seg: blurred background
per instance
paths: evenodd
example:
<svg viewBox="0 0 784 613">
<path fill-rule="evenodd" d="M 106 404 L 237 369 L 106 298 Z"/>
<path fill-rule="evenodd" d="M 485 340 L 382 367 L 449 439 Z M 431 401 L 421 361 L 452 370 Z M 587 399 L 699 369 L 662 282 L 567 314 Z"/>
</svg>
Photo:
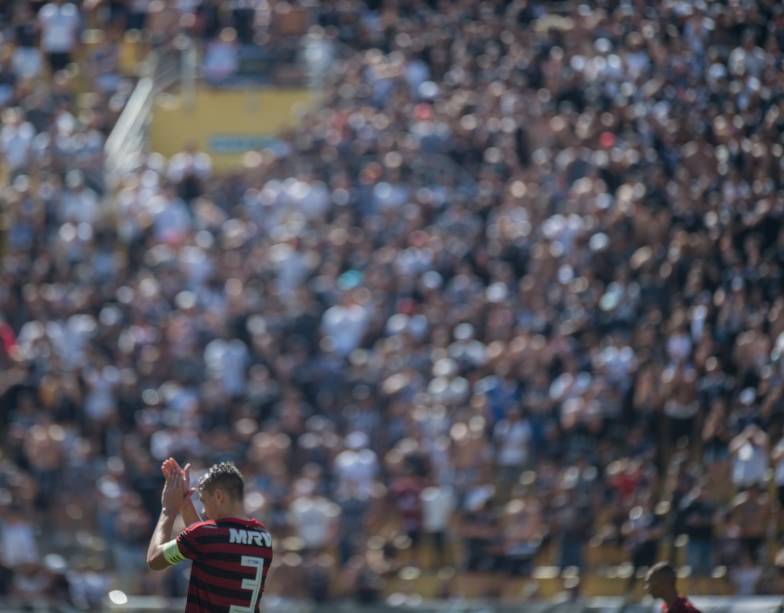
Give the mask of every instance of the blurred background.
<svg viewBox="0 0 784 613">
<path fill-rule="evenodd" d="M 460 610 L 653 611 L 642 590 L 644 571 L 659 559 L 677 563 L 681 588 L 705 611 L 778 611 L 784 586 L 781 508 L 784 498 L 784 145 L 784 5 L 774 0 L 600 0 L 589 2 L 518 0 L 3 0 L 0 11 L 0 601 L 6 610 L 181 610 L 189 567 L 148 573 L 143 555 L 160 508 L 160 462 L 169 455 L 193 464 L 195 479 L 214 461 L 231 458 L 246 474 L 246 509 L 271 529 L 277 554 L 263 605 L 268 610 Z"/>
</svg>

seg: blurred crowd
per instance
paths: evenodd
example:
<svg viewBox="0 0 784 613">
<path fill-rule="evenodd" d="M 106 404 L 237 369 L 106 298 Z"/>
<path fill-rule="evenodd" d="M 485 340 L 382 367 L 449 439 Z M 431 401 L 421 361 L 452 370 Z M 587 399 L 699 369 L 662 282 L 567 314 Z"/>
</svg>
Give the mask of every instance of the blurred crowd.
<svg viewBox="0 0 784 613">
<path fill-rule="evenodd" d="M 355 50 L 325 85 L 322 103 L 272 149 L 247 154 L 242 171 L 215 177 L 208 153 L 189 148 L 169 160 L 153 153 L 103 201 L 86 179 L 101 163 L 102 144 L 126 88 L 106 58 L 79 64 L 90 108 L 78 108 L 70 65 L 86 15 L 106 31 L 109 56 L 113 32 L 143 25 L 160 6 L 182 17 L 170 23 L 177 33 L 199 25 L 188 16 L 218 14 L 221 27 L 198 30 L 213 38 L 229 26 L 239 37 L 265 33 L 264 12 L 277 2 L 133 1 L 3 3 L 0 80 L 3 229 L 0 298 L 0 594 L 24 598 L 69 589 L 73 603 L 89 606 L 114 584 L 139 593 L 182 594 L 182 570 L 155 577 L 145 572 L 143 552 L 160 506 L 160 461 L 169 456 L 194 463 L 194 476 L 218 459 L 233 459 L 247 476 L 247 509 L 268 524 L 280 553 L 269 591 L 324 599 L 350 595 L 366 603 L 381 597 L 385 578 L 406 567 L 526 576 L 537 563 L 600 573 L 588 552 L 592 545 L 622 551 L 633 572 L 676 553 L 696 577 L 708 577 L 720 566 L 741 595 L 782 589 L 784 560 L 776 551 L 784 489 L 784 162 L 784 6 L 774 0 L 720 2 L 644 0 L 555 3 L 529 1 L 351 0 L 298 5 L 310 30 Z"/>
</svg>

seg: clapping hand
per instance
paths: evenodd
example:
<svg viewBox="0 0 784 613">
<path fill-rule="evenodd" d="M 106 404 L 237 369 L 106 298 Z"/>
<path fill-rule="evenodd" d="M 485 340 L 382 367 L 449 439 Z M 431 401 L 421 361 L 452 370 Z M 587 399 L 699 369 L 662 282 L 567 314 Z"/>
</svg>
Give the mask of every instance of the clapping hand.
<svg viewBox="0 0 784 613">
<path fill-rule="evenodd" d="M 194 488 L 190 487 L 190 473 L 191 463 L 186 464 L 184 468 L 181 468 L 176 460 L 170 457 L 163 462 L 161 468 L 164 478 L 168 480 L 171 477 L 180 481 L 182 488 L 183 500 L 190 498 L 194 492 Z"/>
<path fill-rule="evenodd" d="M 185 491 L 184 482 L 181 475 L 175 472 L 170 470 L 166 478 L 162 493 L 162 507 L 164 512 L 173 515 L 178 515 L 185 499 Z"/>
</svg>

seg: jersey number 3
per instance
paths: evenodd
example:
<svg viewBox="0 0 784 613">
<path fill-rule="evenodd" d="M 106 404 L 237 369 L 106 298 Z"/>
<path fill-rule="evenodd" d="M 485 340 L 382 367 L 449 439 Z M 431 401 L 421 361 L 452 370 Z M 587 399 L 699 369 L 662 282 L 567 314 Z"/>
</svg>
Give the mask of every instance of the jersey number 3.
<svg viewBox="0 0 784 613">
<path fill-rule="evenodd" d="M 265 560 L 263 558 L 248 556 L 242 556 L 241 561 L 242 566 L 257 568 L 255 578 L 251 579 L 243 579 L 242 584 L 242 589 L 248 590 L 252 590 L 250 605 L 248 607 L 236 605 L 232 605 L 229 610 L 229 613 L 255 613 L 258 600 L 262 585 Z"/>
</svg>

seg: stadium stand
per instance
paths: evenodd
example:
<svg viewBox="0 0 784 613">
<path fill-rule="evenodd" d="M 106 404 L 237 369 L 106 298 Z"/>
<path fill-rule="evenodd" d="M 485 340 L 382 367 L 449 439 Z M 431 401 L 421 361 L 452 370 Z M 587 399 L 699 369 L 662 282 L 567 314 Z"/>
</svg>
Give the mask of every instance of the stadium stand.
<svg viewBox="0 0 784 613">
<path fill-rule="evenodd" d="M 665 557 L 675 562 L 690 595 L 781 594 L 784 556 L 779 550 L 784 492 L 784 190 L 784 6 L 774 0 L 719 2 L 652 0 L 579 2 L 442 0 L 346 1 L 88 0 L 76 2 L 0 2 L 0 203 L 0 601 L 96 608 L 111 590 L 169 598 L 182 596 L 186 579 L 178 569 L 156 577 L 145 572 L 144 548 L 160 505 L 160 461 L 169 455 L 194 463 L 194 475 L 217 459 L 234 459 L 248 481 L 247 507 L 270 527 L 278 551 L 268 593 L 323 602 L 346 597 L 367 604 L 400 597 L 526 599 L 593 596 L 641 597 L 644 569 Z M 203 85 L 215 88 L 288 86 L 305 78 L 288 42 L 317 35 L 326 49 L 346 49 L 319 87 L 319 104 L 267 148 L 246 153 L 239 168 L 215 173 L 211 151 L 186 148 L 168 160 L 152 150 L 105 181 L 105 144 L 152 54 L 179 54 L 176 41 L 189 41 L 197 51 Z"/>
</svg>

